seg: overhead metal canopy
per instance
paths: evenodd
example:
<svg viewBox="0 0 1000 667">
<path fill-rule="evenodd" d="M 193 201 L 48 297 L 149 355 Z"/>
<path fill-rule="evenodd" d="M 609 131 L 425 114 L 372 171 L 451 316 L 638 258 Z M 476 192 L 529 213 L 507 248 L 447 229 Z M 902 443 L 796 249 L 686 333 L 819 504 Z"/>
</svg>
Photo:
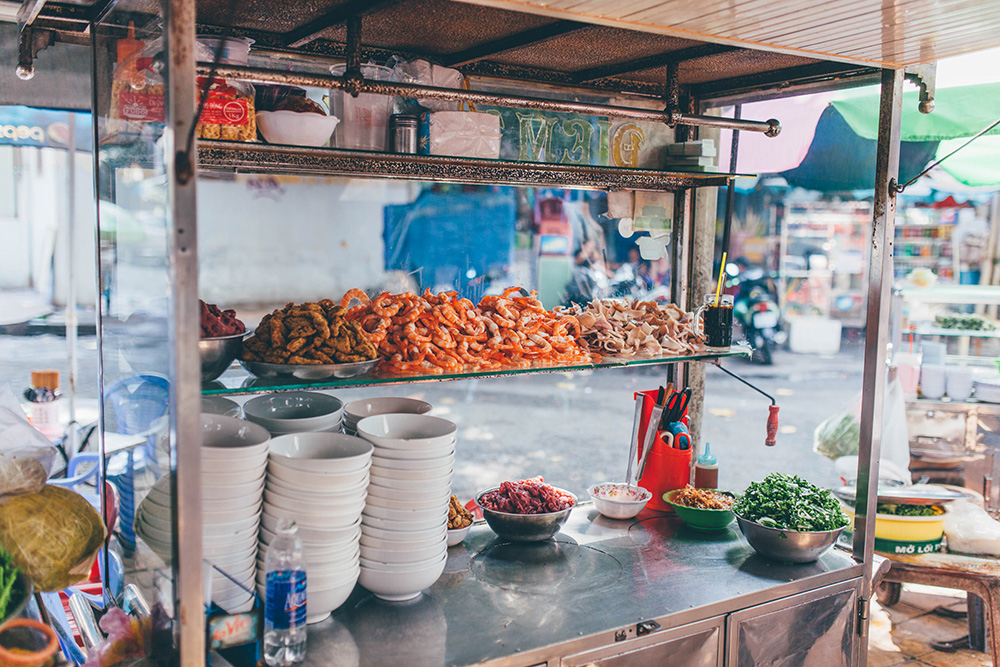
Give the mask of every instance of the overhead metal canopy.
<svg viewBox="0 0 1000 667">
<path fill-rule="evenodd" d="M 457 0 L 478 5 L 526 12 L 558 19 L 586 22 L 695 40 L 723 43 L 820 59 L 895 68 L 935 61 L 1000 45 L 1000 2 L 989 0 L 843 0 L 828 2 L 813 0 L 537 0 Z"/>
</svg>

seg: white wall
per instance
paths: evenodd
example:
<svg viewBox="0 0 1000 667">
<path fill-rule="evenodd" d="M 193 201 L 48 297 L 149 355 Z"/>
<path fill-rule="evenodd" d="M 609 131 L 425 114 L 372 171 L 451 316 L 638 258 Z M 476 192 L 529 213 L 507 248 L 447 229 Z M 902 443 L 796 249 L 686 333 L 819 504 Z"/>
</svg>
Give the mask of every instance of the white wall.
<svg viewBox="0 0 1000 667">
<path fill-rule="evenodd" d="M 201 298 L 225 307 L 256 304 L 273 305 L 287 302 L 340 297 L 347 289 L 375 284 L 382 278 L 384 265 L 382 236 L 383 205 L 413 201 L 417 184 L 390 181 L 256 176 L 239 176 L 234 180 L 203 178 L 198 182 L 198 207 L 200 283 Z"/>
</svg>

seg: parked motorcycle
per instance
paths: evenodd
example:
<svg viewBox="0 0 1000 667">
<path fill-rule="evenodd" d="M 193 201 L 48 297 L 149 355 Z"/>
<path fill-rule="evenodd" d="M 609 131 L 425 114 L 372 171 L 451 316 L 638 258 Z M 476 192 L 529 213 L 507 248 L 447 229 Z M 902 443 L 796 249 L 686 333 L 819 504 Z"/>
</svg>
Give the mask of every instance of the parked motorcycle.
<svg viewBox="0 0 1000 667">
<path fill-rule="evenodd" d="M 726 287 L 735 288 L 734 321 L 740 324 L 744 336 L 754 349 L 751 358 L 753 362 L 769 365 L 773 363 L 773 350 L 785 341 L 787 335 L 781 330 L 780 309 L 777 303 L 774 275 L 756 267 L 742 269 L 735 264 L 729 264 L 726 273 L 731 276 Z"/>
</svg>

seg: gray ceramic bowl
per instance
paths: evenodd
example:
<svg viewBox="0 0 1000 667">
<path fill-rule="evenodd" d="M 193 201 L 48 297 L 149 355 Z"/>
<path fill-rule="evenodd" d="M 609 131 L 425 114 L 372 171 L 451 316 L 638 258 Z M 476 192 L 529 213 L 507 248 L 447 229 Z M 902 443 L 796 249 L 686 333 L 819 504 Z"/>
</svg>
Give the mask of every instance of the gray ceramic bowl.
<svg viewBox="0 0 1000 667">
<path fill-rule="evenodd" d="M 516 541 L 540 541 L 549 539 L 558 533 L 567 520 L 571 511 L 577 504 L 577 496 L 559 488 L 562 493 L 572 496 L 574 504 L 569 508 L 558 512 L 538 514 L 514 514 L 494 511 L 482 506 L 481 499 L 483 495 L 495 490 L 500 487 L 493 487 L 480 492 L 476 497 L 476 503 L 482 510 L 485 520 L 492 530 L 500 537 Z"/>
<path fill-rule="evenodd" d="M 216 379 L 226 371 L 242 350 L 242 342 L 249 332 L 245 332 L 228 336 L 200 339 L 198 344 L 201 362 L 201 382 L 208 382 Z"/>
<path fill-rule="evenodd" d="M 814 562 L 834 545 L 844 528 L 827 531 L 808 532 L 770 528 L 745 519 L 737 515 L 736 518 L 743 534 L 751 546 L 760 554 L 771 559 L 787 562 L 802 563 Z"/>
</svg>

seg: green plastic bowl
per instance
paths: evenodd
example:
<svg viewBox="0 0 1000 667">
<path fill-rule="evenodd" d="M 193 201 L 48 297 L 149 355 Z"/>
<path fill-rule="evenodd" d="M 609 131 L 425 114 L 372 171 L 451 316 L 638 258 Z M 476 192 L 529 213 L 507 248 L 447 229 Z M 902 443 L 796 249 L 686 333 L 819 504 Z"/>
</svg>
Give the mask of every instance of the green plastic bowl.
<svg viewBox="0 0 1000 667">
<path fill-rule="evenodd" d="M 720 530 L 725 528 L 735 521 L 735 516 L 732 510 L 706 509 L 694 508 L 674 502 L 673 497 L 682 490 L 678 489 L 663 495 L 663 499 L 673 507 L 678 517 L 690 527 L 700 530 Z M 722 493 L 735 497 L 730 491 L 718 491 Z"/>
</svg>

